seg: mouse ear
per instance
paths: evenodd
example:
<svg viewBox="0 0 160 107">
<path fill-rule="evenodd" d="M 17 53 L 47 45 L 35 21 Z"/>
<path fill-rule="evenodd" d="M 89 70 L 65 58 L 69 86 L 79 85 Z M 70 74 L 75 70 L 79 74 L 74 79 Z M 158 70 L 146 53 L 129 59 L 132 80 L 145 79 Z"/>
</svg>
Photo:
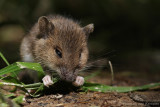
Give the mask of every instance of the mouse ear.
<svg viewBox="0 0 160 107">
<path fill-rule="evenodd" d="M 41 16 L 38 20 L 38 24 L 40 33 L 41 33 L 46 36 L 47 35 L 48 37 L 49 33 L 52 33 L 54 29 L 54 27 L 53 23 L 49 20 L 48 19 L 46 16 Z"/>
<path fill-rule="evenodd" d="M 84 33 L 85 31 L 86 36 L 90 36 L 88 35 L 94 31 L 94 24 L 90 24 L 84 27 L 83 28 Z"/>
</svg>

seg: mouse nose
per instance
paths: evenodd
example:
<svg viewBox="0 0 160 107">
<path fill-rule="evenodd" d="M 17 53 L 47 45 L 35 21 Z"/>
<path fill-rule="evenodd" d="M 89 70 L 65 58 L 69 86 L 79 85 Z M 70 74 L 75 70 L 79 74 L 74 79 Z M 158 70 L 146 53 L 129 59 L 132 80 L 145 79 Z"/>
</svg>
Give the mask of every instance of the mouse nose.
<svg viewBox="0 0 160 107">
<path fill-rule="evenodd" d="M 75 79 L 76 76 L 71 73 L 64 73 L 66 74 L 62 75 L 62 78 L 60 78 L 68 82 L 74 82 L 76 78 Z"/>
<path fill-rule="evenodd" d="M 68 70 L 65 68 L 61 68 L 61 72 L 60 76 L 62 80 L 64 80 L 68 82 L 74 82 L 76 78 L 76 76 L 73 72 L 73 71 Z"/>
<path fill-rule="evenodd" d="M 65 80 L 69 82 L 74 82 L 75 80 L 75 76 L 71 75 L 66 75 L 66 79 Z"/>
</svg>

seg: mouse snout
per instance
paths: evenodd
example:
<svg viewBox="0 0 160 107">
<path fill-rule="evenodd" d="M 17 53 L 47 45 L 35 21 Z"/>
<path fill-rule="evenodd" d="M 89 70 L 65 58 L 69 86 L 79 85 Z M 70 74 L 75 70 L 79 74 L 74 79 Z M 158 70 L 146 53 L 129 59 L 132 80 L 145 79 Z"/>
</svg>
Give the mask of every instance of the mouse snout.
<svg viewBox="0 0 160 107">
<path fill-rule="evenodd" d="M 73 72 L 75 71 L 69 70 L 67 69 L 63 67 L 63 68 L 60 69 L 61 74 L 60 75 L 61 79 L 66 81 L 69 82 L 74 82 L 76 78 L 76 76 Z"/>
</svg>

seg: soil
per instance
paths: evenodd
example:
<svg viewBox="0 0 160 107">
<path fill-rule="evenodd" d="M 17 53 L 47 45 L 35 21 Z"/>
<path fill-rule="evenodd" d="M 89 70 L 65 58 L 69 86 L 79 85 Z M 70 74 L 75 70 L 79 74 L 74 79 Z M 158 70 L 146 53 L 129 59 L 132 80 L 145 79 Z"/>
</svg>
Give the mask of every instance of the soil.
<svg viewBox="0 0 160 107">
<path fill-rule="evenodd" d="M 52 93 L 44 95 L 38 98 L 26 98 L 26 102 L 21 106 L 28 107 L 114 107 L 112 106 L 121 107 L 126 107 L 130 106 L 135 107 L 156 106 L 160 106 L 160 87 L 156 87 L 155 89 L 140 91 L 125 93 L 109 92 L 105 93 L 97 92 L 78 92 L 72 91 L 64 94 Z M 114 83 L 115 86 L 137 86 L 155 82 L 159 82 L 159 73 L 154 73 L 156 74 L 151 73 L 139 72 L 133 72 L 126 71 L 122 72 L 116 73 Z M 102 72 L 101 74 L 88 80 L 88 82 L 99 83 L 103 84 L 110 85 L 110 74 L 106 73 L 107 72 Z"/>
<path fill-rule="evenodd" d="M 148 106 L 155 107 L 160 107 L 160 87 L 156 87 L 148 90 L 141 91 L 137 91 L 125 93 L 109 92 L 104 93 L 98 92 L 90 92 L 92 91 L 84 92 L 76 89 L 69 84 L 64 84 L 63 80 L 61 83 L 57 83 L 53 85 L 57 88 L 51 87 L 44 92 L 45 94 L 40 97 L 36 98 L 32 98 L 28 96 L 26 96 L 25 101 L 21 106 L 28 107 L 115 107 L 131 107 L 150 107 Z M 115 72 L 115 79 L 112 85 L 117 86 L 139 86 L 151 83 L 159 82 L 160 78 L 159 77 L 160 73 L 158 72 L 154 73 L 148 72 L 138 72 L 124 71 L 122 72 Z M 111 85 L 111 78 L 110 73 L 106 72 L 105 73 L 105 70 L 98 75 L 87 80 L 88 82 L 104 84 L 109 85 Z M 6 94 L 10 94 L 10 92 L 6 90 L 14 90 L 14 85 L 13 87 L 9 86 L 4 86 L 2 87 L 1 88 L 1 92 Z M 20 91 L 16 91 L 14 95 L 18 96 L 22 94 L 24 95 L 24 92 Z M 89 75 L 92 73 L 89 73 L 85 72 L 85 74 L 81 74 L 85 77 L 85 75 Z"/>
</svg>

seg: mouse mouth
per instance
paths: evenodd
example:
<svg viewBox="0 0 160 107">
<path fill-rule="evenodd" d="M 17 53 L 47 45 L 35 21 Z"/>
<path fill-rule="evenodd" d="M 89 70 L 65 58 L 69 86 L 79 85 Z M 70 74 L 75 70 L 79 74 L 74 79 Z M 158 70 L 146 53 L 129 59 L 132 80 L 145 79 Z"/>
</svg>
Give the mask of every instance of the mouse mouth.
<svg viewBox="0 0 160 107">
<path fill-rule="evenodd" d="M 68 70 L 65 68 L 61 68 L 59 74 L 60 78 L 65 81 L 70 82 L 74 82 L 76 78 L 76 73 L 75 73 L 72 71 Z"/>
<path fill-rule="evenodd" d="M 60 75 L 60 78 L 65 81 L 70 82 L 74 82 L 76 78 L 76 76 L 71 74 L 63 74 L 65 75 Z"/>
<path fill-rule="evenodd" d="M 78 74 L 77 70 L 75 71 L 68 70 L 64 67 L 56 67 L 58 68 L 53 70 L 53 69 L 49 72 L 53 74 L 53 77 L 57 77 L 62 80 L 68 82 L 74 82 L 75 81 Z"/>
</svg>

